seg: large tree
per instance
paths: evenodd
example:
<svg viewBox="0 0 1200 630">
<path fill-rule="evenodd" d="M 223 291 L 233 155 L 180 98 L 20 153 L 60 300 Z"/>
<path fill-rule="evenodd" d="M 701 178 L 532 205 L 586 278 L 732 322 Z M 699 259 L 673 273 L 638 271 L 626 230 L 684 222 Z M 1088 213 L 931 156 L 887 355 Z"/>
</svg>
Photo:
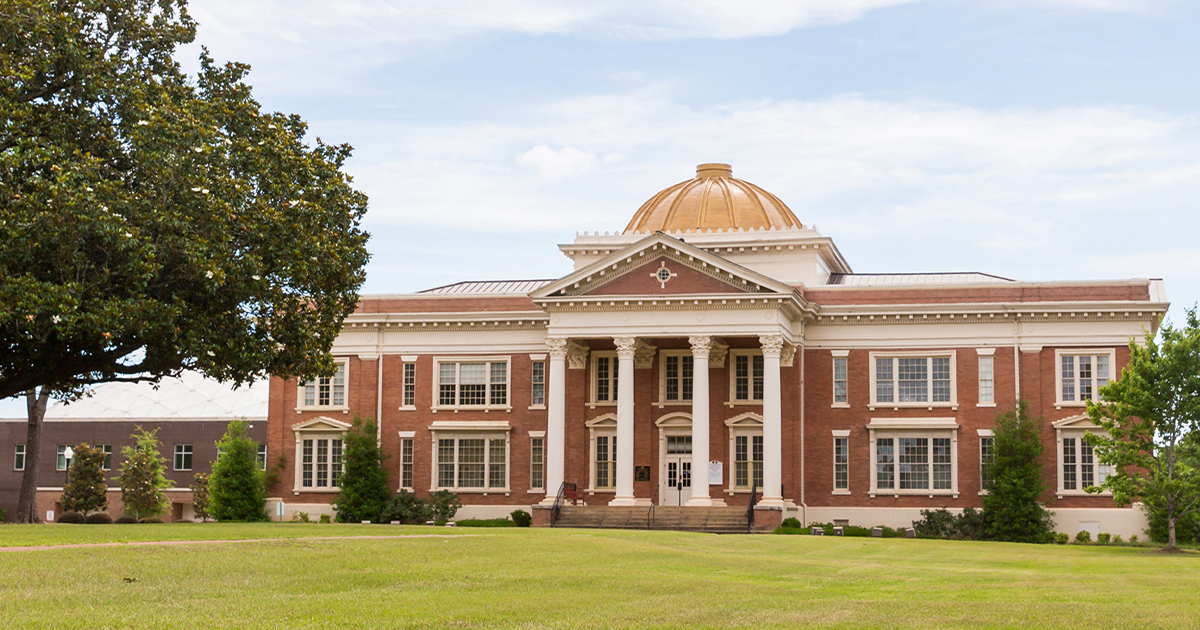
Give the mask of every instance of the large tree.
<svg viewBox="0 0 1200 630">
<path fill-rule="evenodd" d="M 262 111 L 244 80 L 249 66 L 234 63 L 218 65 L 203 51 L 198 76 L 188 76 L 172 57 L 178 46 L 193 41 L 195 26 L 182 0 L 6 0 L 0 4 L 0 305 L 0 399 L 26 392 L 29 402 L 28 460 L 17 520 L 32 522 L 42 418 L 48 398 L 76 396 L 88 386 L 109 381 L 154 381 L 190 368 L 239 385 L 265 376 L 308 377 L 333 371 L 329 349 L 344 317 L 354 310 L 364 274 L 367 234 L 358 228 L 367 204 L 342 169 L 351 147 L 304 141 L 307 125 L 297 116 Z"/>
<path fill-rule="evenodd" d="M 1088 403 L 1088 416 L 1105 430 L 1105 434 L 1088 436 L 1100 461 L 1113 466 L 1113 472 L 1099 487 L 1087 488 L 1092 492 L 1110 490 L 1118 504 L 1126 505 L 1139 498 L 1154 517 L 1165 519 L 1167 526 L 1167 550 L 1176 550 L 1176 528 L 1181 518 L 1200 513 L 1200 468 L 1196 464 L 1196 432 L 1200 430 L 1200 320 L 1195 307 L 1186 312 L 1187 325 L 1178 329 L 1167 322 L 1160 330 L 1159 341 L 1149 338 L 1144 346 L 1130 341 L 1130 361 L 1122 371 L 1121 378 L 1100 389 L 1101 401 Z"/>
</svg>

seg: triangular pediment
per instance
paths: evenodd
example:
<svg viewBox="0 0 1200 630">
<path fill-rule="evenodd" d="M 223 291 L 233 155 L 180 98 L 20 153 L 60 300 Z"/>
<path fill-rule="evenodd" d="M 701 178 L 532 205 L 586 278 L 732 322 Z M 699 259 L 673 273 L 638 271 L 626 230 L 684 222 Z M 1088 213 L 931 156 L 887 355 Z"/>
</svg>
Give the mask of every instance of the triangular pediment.
<svg viewBox="0 0 1200 630">
<path fill-rule="evenodd" d="M 340 433 L 348 431 L 351 428 L 352 424 L 325 417 L 318 417 L 292 425 L 293 432 L 311 432 Z"/>
<path fill-rule="evenodd" d="M 638 296 L 717 294 L 721 295 L 768 294 L 794 295 L 794 288 L 665 234 L 656 233 L 542 288 L 530 295 L 533 299 L 554 297 L 619 295 Z"/>
<path fill-rule="evenodd" d="M 1087 414 L 1080 414 L 1052 422 L 1055 429 L 1100 429 L 1100 427 L 1093 422 Z"/>
</svg>

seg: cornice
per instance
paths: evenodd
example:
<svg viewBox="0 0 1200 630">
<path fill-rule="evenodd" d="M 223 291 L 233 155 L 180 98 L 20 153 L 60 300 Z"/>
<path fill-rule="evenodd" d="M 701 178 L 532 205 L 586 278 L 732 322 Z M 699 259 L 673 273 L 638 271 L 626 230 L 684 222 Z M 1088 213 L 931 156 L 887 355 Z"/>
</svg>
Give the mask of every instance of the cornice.
<svg viewBox="0 0 1200 630">
<path fill-rule="evenodd" d="M 776 294 L 686 294 L 666 296 L 575 296 L 540 298 L 536 301 L 548 313 L 591 311 L 666 311 L 703 309 L 708 310 L 747 310 L 769 308 L 782 310 L 791 319 L 813 316 L 816 311 L 809 305 L 803 304 L 793 296 Z"/>
<path fill-rule="evenodd" d="M 1015 321 L 1032 323 L 1074 321 L 1144 321 L 1152 318 L 1156 324 L 1166 312 L 1168 304 L 1160 303 L 1120 301 L 1116 302 L 999 303 L 908 305 L 843 305 L 822 307 L 811 323 L 820 325 L 907 324 L 936 323 L 971 323 Z"/>
<path fill-rule="evenodd" d="M 387 331 L 436 330 L 440 331 L 455 330 L 544 330 L 549 322 L 549 315 L 542 311 L 519 311 L 514 312 L 416 313 L 389 313 L 352 315 L 343 322 L 343 331 L 349 332 L 381 329 Z"/>
</svg>

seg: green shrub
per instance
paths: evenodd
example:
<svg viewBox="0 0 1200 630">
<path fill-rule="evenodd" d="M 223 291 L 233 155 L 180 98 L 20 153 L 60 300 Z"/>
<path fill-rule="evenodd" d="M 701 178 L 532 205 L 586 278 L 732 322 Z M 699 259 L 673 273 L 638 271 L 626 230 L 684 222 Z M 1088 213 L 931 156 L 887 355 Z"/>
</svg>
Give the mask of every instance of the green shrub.
<svg viewBox="0 0 1200 630">
<path fill-rule="evenodd" d="M 147 517 L 139 520 L 138 523 L 143 524 L 160 524 L 164 522 L 162 518 L 158 517 Z"/>
<path fill-rule="evenodd" d="M 163 490 L 175 484 L 165 478 L 164 469 L 165 460 L 158 452 L 160 444 L 156 437 L 157 429 L 148 432 L 139 426 L 131 436 L 136 444 L 122 448 L 122 454 L 125 458 L 118 478 L 125 512 L 136 519 L 157 516 L 165 512 L 169 503 L 163 494 Z"/>
<path fill-rule="evenodd" d="M 1138 544 L 1139 542 L 1139 537 L 1135 534 L 1136 535 L 1131 535 L 1129 540 L 1130 544 Z"/>
<path fill-rule="evenodd" d="M 269 520 L 266 510 L 266 496 L 265 475 L 257 461 L 258 444 L 247 435 L 247 422 L 235 420 L 230 422 L 225 433 L 217 443 L 219 458 L 215 463 L 207 486 L 209 505 L 206 511 L 215 519 L 221 521 L 256 522 Z"/>
<path fill-rule="evenodd" d="M 499 527 L 516 527 L 515 523 L 507 518 L 497 518 L 493 519 L 468 519 L 457 521 L 455 526 L 462 527 L 492 528 Z"/>
<path fill-rule="evenodd" d="M 84 524 L 87 522 L 86 518 L 82 513 L 74 511 L 67 511 L 58 516 L 57 523 L 70 524 Z"/>
<path fill-rule="evenodd" d="M 98 512 L 87 515 L 86 520 L 87 524 L 113 524 L 114 520 L 107 512 Z"/>
<path fill-rule="evenodd" d="M 532 523 L 532 515 L 525 511 L 520 509 L 517 509 L 510 513 L 512 521 L 519 527 L 530 527 Z"/>
<path fill-rule="evenodd" d="M 6 511 L 2 508 L 0 508 L 0 523 L 5 522 L 7 522 Z"/>
<path fill-rule="evenodd" d="M 1091 537 L 1090 532 L 1084 530 L 1079 531 L 1075 537 L 1075 542 L 1081 544 L 1091 544 Z"/>
<path fill-rule="evenodd" d="M 1067 533 L 1057 532 L 1059 533 L 1054 534 L 1054 540 L 1057 544 L 1064 545 L 1068 544 L 1070 539 Z"/>
<path fill-rule="evenodd" d="M 1115 545 L 1122 545 L 1125 543 L 1124 542 L 1121 535 L 1118 534 L 1113 536 L 1112 543 Z"/>
<path fill-rule="evenodd" d="M 102 468 L 106 455 L 102 449 L 83 443 L 73 447 L 74 455 L 68 475 L 69 479 L 60 500 L 63 510 L 85 514 L 107 509 L 107 497 L 108 485 L 106 475 Z"/>
<path fill-rule="evenodd" d="M 1192 513 L 1178 518 L 1176 522 L 1176 544 L 1188 544 L 1200 541 L 1200 514 Z M 1166 543 L 1168 539 L 1168 523 L 1163 510 L 1152 509 L 1147 505 L 1145 510 L 1149 526 L 1146 531 L 1149 540 L 1159 543 Z"/>
<path fill-rule="evenodd" d="M 329 514 L 321 514 L 319 518 L 319 523 L 325 523 L 327 524 L 331 522 L 331 519 Z"/>
<path fill-rule="evenodd" d="M 814 523 L 804 527 L 790 527 L 782 526 L 773 531 L 777 534 L 788 535 L 806 535 L 811 534 L 812 528 L 821 528 L 827 537 L 834 535 L 834 525 L 826 523 Z M 849 525 L 843 526 L 843 536 L 850 537 L 872 537 L 872 528 Z M 888 527 L 883 527 L 883 537 L 892 538 L 901 538 L 906 537 L 904 529 L 895 529 Z"/>
<path fill-rule="evenodd" d="M 405 524 L 422 524 L 431 519 L 432 513 L 430 505 L 414 494 L 402 489 L 389 499 L 384 507 L 381 518 L 382 522 L 398 521 Z"/>
<path fill-rule="evenodd" d="M 194 482 L 189 486 L 192 491 L 193 501 L 193 511 L 196 516 L 200 518 L 202 522 L 206 522 L 210 516 L 209 511 L 211 507 L 210 485 L 211 475 L 199 472 L 194 474 Z"/>
<path fill-rule="evenodd" d="M 114 520 L 114 523 L 119 524 L 134 524 L 138 523 L 138 519 L 130 515 L 122 515 Z"/>
<path fill-rule="evenodd" d="M 912 522 L 918 537 L 927 538 L 938 538 L 962 540 L 980 540 L 986 538 L 987 525 L 984 513 L 970 506 L 957 515 L 944 508 L 933 510 L 921 510 L 922 520 Z"/>
<path fill-rule="evenodd" d="M 290 522 L 308 523 L 312 522 L 307 512 L 298 511 L 294 511 Z"/>
<path fill-rule="evenodd" d="M 1104 532 L 1100 532 L 1097 536 L 1097 543 L 1100 545 L 1108 545 L 1111 540 L 1111 534 Z"/>
<path fill-rule="evenodd" d="M 781 527 L 786 528 L 799 528 L 803 527 L 802 523 L 797 518 L 793 517 L 788 518 L 783 520 Z"/>
<path fill-rule="evenodd" d="M 462 503 L 457 495 L 447 490 L 440 490 L 430 494 L 429 504 L 433 519 L 437 522 L 443 523 L 451 520 L 458 510 L 462 507 Z"/>
<path fill-rule="evenodd" d="M 340 491 L 333 503 L 338 522 L 359 523 L 363 521 L 389 522 L 382 516 L 391 493 L 388 481 L 388 474 L 383 463 L 385 457 L 377 441 L 376 423 L 372 420 L 355 415 L 351 429 L 344 435 L 342 460 L 343 468 L 339 483 Z"/>
</svg>

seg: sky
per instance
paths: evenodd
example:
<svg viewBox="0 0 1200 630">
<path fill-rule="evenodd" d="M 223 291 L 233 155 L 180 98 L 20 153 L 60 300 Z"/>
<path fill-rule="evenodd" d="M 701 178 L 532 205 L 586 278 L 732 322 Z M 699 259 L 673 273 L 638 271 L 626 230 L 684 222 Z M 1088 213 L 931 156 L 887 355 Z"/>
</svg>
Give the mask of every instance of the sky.
<svg viewBox="0 0 1200 630">
<path fill-rule="evenodd" d="M 218 60 L 248 62 L 254 93 L 265 108 L 302 116 L 314 137 L 355 147 L 346 169 L 371 200 L 364 226 L 372 235 L 365 293 L 406 293 L 464 280 L 555 278 L 570 272 L 572 263 L 556 249 L 582 231 L 621 231 L 640 205 L 661 189 L 690 178 L 700 162 L 727 162 L 737 176 L 777 194 L 804 223 L 831 237 L 856 272 L 981 271 L 1022 280 L 1164 278 L 1175 322 L 1200 298 L 1200 91 L 1195 71 L 1200 55 L 1200 4 L 1181 0 L 658 0 L 596 2 L 540 0 L 322 1 L 295 0 L 194 0 L 189 10 L 199 23 L 197 42 L 179 51 L 180 62 L 193 71 L 202 45 Z M 0 415 L 24 415 L 22 406 L 0 401 Z"/>
</svg>

